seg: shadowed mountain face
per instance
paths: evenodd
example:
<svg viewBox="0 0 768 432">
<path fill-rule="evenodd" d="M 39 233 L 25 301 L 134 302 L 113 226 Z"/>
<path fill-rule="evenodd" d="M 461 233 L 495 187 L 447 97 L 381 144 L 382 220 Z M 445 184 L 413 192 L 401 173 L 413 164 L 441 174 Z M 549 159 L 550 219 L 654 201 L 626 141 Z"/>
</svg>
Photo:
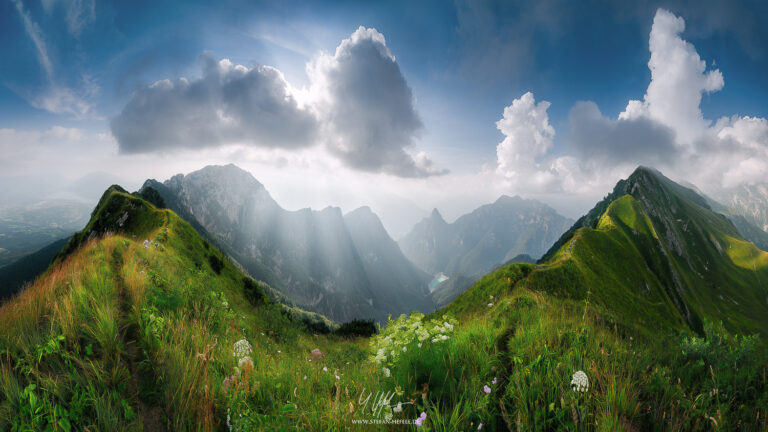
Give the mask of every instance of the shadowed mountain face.
<svg viewBox="0 0 768 432">
<path fill-rule="evenodd" d="M 502 196 L 494 203 L 482 206 L 470 213 L 462 216 L 451 224 L 446 223 L 436 208 L 430 216 L 417 224 L 399 243 L 405 255 L 424 271 L 433 275 L 443 273 L 450 278 L 437 289 L 449 290 L 451 294 L 440 294 L 438 304 L 445 304 L 485 273 L 520 256 L 539 257 L 573 222 L 542 203 L 517 197 Z"/>
<path fill-rule="evenodd" d="M 272 285 L 303 307 L 320 312 L 340 322 L 356 318 L 372 318 L 384 321 L 389 313 L 395 315 L 415 309 L 429 312 L 434 306 L 425 298 L 427 282 L 424 276 L 412 268 L 403 267 L 407 262 L 387 234 L 377 217 L 368 211 L 358 210 L 345 219 L 338 208 L 327 208 L 317 212 L 307 209 L 287 212 L 275 202 L 263 186 L 247 172 L 233 166 L 210 166 L 187 175 L 178 175 L 163 183 L 148 179 L 142 189 L 152 188 L 158 191 L 168 207 L 187 220 L 240 263 L 251 275 Z"/>
</svg>

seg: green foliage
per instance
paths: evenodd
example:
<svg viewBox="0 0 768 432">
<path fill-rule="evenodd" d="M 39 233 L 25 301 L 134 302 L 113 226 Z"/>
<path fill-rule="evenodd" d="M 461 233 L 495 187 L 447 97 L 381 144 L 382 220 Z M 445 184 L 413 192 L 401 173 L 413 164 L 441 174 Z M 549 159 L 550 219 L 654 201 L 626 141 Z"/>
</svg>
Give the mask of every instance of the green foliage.
<svg viewBox="0 0 768 432">
<path fill-rule="evenodd" d="M 154 205 L 157 209 L 162 209 L 167 207 L 163 198 L 157 190 L 151 187 L 145 187 L 140 192 L 136 192 L 132 195 L 134 195 L 141 198 Z"/>
<path fill-rule="evenodd" d="M 363 320 L 357 319 L 341 324 L 334 332 L 335 335 L 345 337 L 370 337 L 376 334 L 376 326 L 373 320 Z"/>
<path fill-rule="evenodd" d="M 245 296 L 252 305 L 257 306 L 263 304 L 266 300 L 266 296 L 264 290 L 260 284 L 252 278 L 248 276 L 242 278 L 243 284 L 243 288 Z"/>
<path fill-rule="evenodd" d="M 221 272 L 224 266 L 224 264 L 223 260 L 216 255 L 212 254 L 208 256 L 208 260 L 211 268 L 216 274 L 221 274 Z"/>
</svg>

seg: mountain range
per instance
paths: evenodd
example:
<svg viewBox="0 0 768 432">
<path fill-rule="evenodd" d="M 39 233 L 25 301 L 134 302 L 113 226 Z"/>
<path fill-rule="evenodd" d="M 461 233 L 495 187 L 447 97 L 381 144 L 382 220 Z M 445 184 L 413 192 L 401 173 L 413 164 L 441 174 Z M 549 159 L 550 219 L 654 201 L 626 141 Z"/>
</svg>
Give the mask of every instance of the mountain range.
<svg viewBox="0 0 768 432">
<path fill-rule="evenodd" d="M 732 189 L 725 195 L 726 199 L 726 203 L 732 214 L 743 216 L 748 221 L 764 231 L 768 231 L 768 183 L 760 183 L 756 184 L 744 185 Z"/>
<path fill-rule="evenodd" d="M 110 186 L 96 205 L 86 226 L 69 240 L 42 276 L 0 307 L 0 430 L 343 430 L 364 419 L 414 421 L 439 430 L 502 430 L 662 430 L 765 430 L 768 389 L 763 373 L 768 355 L 763 340 L 768 334 L 768 253 L 745 240 L 729 217 L 715 211 L 702 195 L 642 166 L 567 230 L 537 262 L 502 262 L 439 311 L 426 315 L 414 312 L 377 329 L 361 321 L 339 325 L 283 300 L 290 290 L 308 286 L 351 307 L 361 297 L 389 292 L 388 308 L 412 305 L 404 296 L 420 289 L 429 277 L 407 261 L 371 210 L 363 207 L 344 216 L 338 209 L 290 212 L 281 209 L 255 179 L 235 167 L 211 167 L 161 183 L 149 181 L 139 193 L 130 194 L 118 186 Z M 328 270 L 340 265 L 359 281 L 388 279 L 389 286 L 371 284 L 345 298 Z M 372 413 L 364 402 L 371 388 L 380 387 L 401 399 L 386 412 Z M 270 265 L 282 293 L 242 272 L 241 259 L 255 271 Z M 314 277 L 326 278 L 330 285 L 311 285 Z M 308 274 L 302 285 L 289 283 Z M 186 212 L 186 222 L 171 207 Z"/>
<path fill-rule="evenodd" d="M 141 190 L 155 189 L 163 199 L 165 204 L 188 221 L 242 266 L 255 278 L 266 282 L 304 308 L 321 313 L 335 320 L 344 321 L 360 318 L 386 321 L 387 316 L 418 310 L 428 312 L 435 309 L 426 289 L 430 277 L 416 269 L 403 255 L 384 229 L 378 217 L 365 207 L 344 216 L 339 208 L 329 207 L 319 211 L 307 209 L 288 211 L 279 206 L 264 187 L 249 173 L 233 165 L 207 167 L 186 175 L 177 175 L 163 183 L 153 180 L 147 180 Z"/>
<path fill-rule="evenodd" d="M 554 209 L 538 201 L 506 196 L 502 196 L 493 203 L 482 206 L 450 223 L 445 221 L 437 209 L 433 210 L 431 215 L 418 223 L 399 243 L 404 254 L 423 271 L 433 275 L 444 274 L 449 278 L 436 286 L 432 296 L 438 305 L 444 305 L 486 273 L 505 263 L 530 261 L 541 256 L 547 249 L 573 222 L 557 213 Z"/>
</svg>

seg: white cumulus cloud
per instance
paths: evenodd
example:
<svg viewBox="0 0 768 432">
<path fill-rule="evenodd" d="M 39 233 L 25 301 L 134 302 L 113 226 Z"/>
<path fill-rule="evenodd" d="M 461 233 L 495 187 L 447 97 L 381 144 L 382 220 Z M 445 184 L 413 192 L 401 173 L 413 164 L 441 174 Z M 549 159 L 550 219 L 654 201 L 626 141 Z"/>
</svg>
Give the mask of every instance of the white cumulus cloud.
<svg viewBox="0 0 768 432">
<path fill-rule="evenodd" d="M 349 38 L 343 40 L 336 49 L 334 54 L 322 54 L 307 66 L 307 71 L 312 83 L 309 98 L 322 126 L 325 140 L 330 151 L 350 166 L 363 171 L 380 171 L 404 177 L 422 177 L 441 173 L 425 153 L 412 154 L 411 149 L 424 126 L 416 109 L 414 96 L 394 57 L 387 46 L 384 36 L 375 29 L 360 26 Z"/>
<path fill-rule="evenodd" d="M 614 118 L 604 115 L 593 101 L 579 102 L 570 110 L 566 132 L 556 155 L 554 142 L 555 132 L 548 120 L 546 102 L 536 103 L 531 93 L 527 93 L 504 109 L 504 118 L 496 124 L 506 138 L 497 148 L 497 172 L 507 183 L 508 188 L 525 191 L 545 187 L 550 191 L 606 193 L 618 178 L 625 176 L 639 165 L 655 166 L 674 178 L 692 182 L 714 196 L 726 189 L 746 183 L 764 182 L 768 177 L 768 120 L 759 117 L 737 116 L 720 118 L 714 123 L 703 115 L 700 106 L 703 94 L 718 91 L 724 87 L 724 77 L 718 69 L 709 70 L 693 45 L 681 38 L 686 21 L 661 8 L 655 15 L 649 39 L 651 80 L 642 101 L 630 100 L 624 111 Z"/>
<path fill-rule="evenodd" d="M 707 71 L 706 62 L 702 60 L 692 44 L 682 39 L 680 35 L 685 30 L 685 20 L 665 10 L 659 9 L 655 15 L 649 40 L 650 58 L 648 65 L 651 72 L 651 81 L 648 87 L 643 101 L 631 100 L 624 111 L 619 115 L 619 119 L 626 120 L 646 117 L 669 127 L 676 132 L 678 141 L 682 143 L 693 143 L 711 123 L 704 119 L 700 107 L 703 92 L 716 92 L 724 87 L 724 81 L 721 72 L 717 69 Z"/>
</svg>

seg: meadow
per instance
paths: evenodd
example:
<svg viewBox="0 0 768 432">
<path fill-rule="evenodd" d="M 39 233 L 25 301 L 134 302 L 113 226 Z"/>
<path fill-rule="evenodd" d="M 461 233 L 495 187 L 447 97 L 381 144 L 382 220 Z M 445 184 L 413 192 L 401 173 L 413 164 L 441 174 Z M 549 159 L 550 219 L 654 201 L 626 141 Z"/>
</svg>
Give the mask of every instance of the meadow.
<svg viewBox="0 0 768 432">
<path fill-rule="evenodd" d="M 588 293 L 582 298 L 553 295 L 539 288 L 547 267 L 515 263 L 487 276 L 445 308 L 426 316 L 419 313 L 394 317 L 372 337 L 360 336 L 275 301 L 267 287 L 249 278 L 175 214 L 115 190 L 106 199 L 113 210 L 94 217 L 117 218 L 130 208 L 126 231 L 83 239 L 35 282 L 0 310 L 0 429 L 16 431 L 125 430 L 307 430 L 330 431 L 381 429 L 440 431 L 471 430 L 768 430 L 768 388 L 765 344 L 756 336 L 733 336 L 719 323 L 705 322 L 705 336 L 683 331 L 649 335 L 618 319 Z"/>
</svg>

